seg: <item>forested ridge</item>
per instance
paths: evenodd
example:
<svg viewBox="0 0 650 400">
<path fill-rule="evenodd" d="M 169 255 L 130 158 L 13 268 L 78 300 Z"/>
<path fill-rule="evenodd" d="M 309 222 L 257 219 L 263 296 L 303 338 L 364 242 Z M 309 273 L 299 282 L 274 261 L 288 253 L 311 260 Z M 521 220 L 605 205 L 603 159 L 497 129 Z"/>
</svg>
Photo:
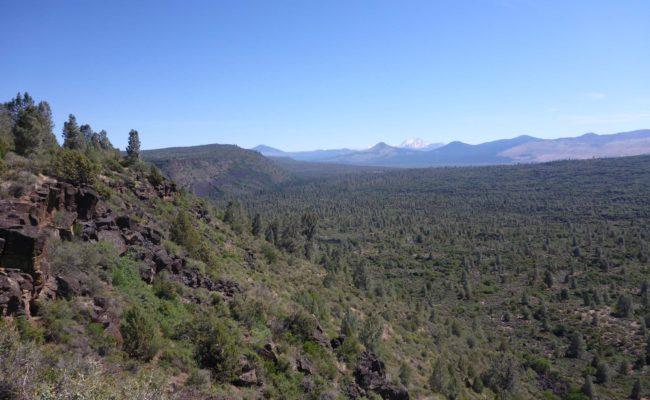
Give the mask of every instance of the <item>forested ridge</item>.
<svg viewBox="0 0 650 400">
<path fill-rule="evenodd" d="M 113 148 L 106 131 L 97 132 L 71 115 L 60 131 L 62 146 L 57 143 L 48 104 L 20 94 L 0 108 L 0 398 L 35 399 L 379 399 L 528 399 L 642 398 L 650 388 L 650 298 L 650 156 L 510 166 L 392 170 L 342 168 L 333 173 L 313 167 L 298 179 L 280 179 L 267 186 L 257 170 L 269 171 L 265 160 L 249 155 L 255 171 L 249 176 L 245 162 L 236 166 L 242 182 L 229 181 L 215 199 L 197 197 L 142 160 L 138 130 L 130 130 L 126 153 Z M 172 159 L 204 157 L 199 163 L 180 164 L 190 172 L 215 158 L 207 146 L 205 154 L 158 153 L 158 166 Z M 220 165 L 195 172 L 198 179 L 208 178 Z M 229 163 L 235 157 L 223 146 L 215 147 Z"/>
</svg>

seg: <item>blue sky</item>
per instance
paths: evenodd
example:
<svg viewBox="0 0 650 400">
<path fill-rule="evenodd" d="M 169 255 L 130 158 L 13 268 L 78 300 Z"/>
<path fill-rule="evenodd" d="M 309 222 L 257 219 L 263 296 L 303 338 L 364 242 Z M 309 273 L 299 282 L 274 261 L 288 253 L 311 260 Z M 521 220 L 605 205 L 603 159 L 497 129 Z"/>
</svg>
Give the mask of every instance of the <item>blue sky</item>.
<svg viewBox="0 0 650 400">
<path fill-rule="evenodd" d="M 474 143 L 526 134 L 546 138 L 578 135 L 586 132 L 609 133 L 650 127 L 650 1 L 551 0 L 383 1 L 280 1 L 49 1 L 5 1 L 0 8 L 0 98 L 8 100 L 19 91 L 29 91 L 35 98 L 48 100 L 53 108 L 57 134 L 70 112 L 97 130 L 106 129 L 115 145 L 124 148 L 129 129 L 139 129 L 144 148 L 231 142 L 247 148 L 262 143 L 287 150 L 369 146 L 381 140 L 394 145 L 411 136 L 437 143 L 458 140 Z"/>
</svg>

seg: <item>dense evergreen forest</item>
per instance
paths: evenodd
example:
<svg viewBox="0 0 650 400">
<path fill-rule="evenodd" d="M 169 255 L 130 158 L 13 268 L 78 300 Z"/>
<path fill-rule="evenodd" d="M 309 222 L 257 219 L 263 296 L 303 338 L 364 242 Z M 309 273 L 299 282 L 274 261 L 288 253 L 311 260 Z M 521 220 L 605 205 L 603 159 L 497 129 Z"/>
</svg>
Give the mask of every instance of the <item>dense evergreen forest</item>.
<svg viewBox="0 0 650 400">
<path fill-rule="evenodd" d="M 650 346 L 646 327 L 650 322 L 650 303 L 648 291 L 650 244 L 650 156 L 554 162 L 548 164 L 492 167 L 420 169 L 302 181 L 249 197 L 245 206 L 267 223 L 259 233 L 285 251 L 309 258 L 324 268 L 323 297 L 337 299 L 332 312 L 340 317 L 357 316 L 383 327 L 378 347 L 406 377 L 404 381 L 423 395 L 427 388 L 450 398 L 469 397 L 487 387 L 498 393 L 510 392 L 514 397 L 579 398 L 626 398 L 638 382 L 648 381 L 647 359 Z M 293 232 L 303 218 L 319 220 L 316 243 L 302 242 Z"/>
<path fill-rule="evenodd" d="M 319 173 L 316 169 L 284 171 L 274 185 L 260 185 L 259 170 L 268 164 L 253 156 L 255 184 L 237 184 L 229 199 L 209 200 L 182 189 L 141 158 L 139 134 L 132 129 L 125 153 L 113 148 L 105 131 L 97 132 L 71 115 L 62 128 L 59 146 L 47 103 L 21 93 L 0 108 L 0 399 L 465 399 L 579 399 L 642 398 L 650 388 L 650 282 L 650 156 L 499 167 L 340 171 Z M 209 154 L 197 164 L 196 182 L 204 182 Z M 244 164 L 234 169 L 245 180 Z M 158 165 L 169 165 L 158 152 Z"/>
</svg>

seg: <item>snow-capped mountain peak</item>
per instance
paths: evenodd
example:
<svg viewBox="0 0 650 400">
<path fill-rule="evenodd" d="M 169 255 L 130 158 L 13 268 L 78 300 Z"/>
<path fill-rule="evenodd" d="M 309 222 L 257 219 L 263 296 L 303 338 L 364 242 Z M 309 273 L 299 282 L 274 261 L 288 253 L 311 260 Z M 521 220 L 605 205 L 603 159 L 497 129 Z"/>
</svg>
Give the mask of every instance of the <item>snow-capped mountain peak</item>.
<svg viewBox="0 0 650 400">
<path fill-rule="evenodd" d="M 415 149 L 422 149 L 428 147 L 431 143 L 420 138 L 409 138 L 405 140 L 399 145 L 400 148 Z"/>
</svg>

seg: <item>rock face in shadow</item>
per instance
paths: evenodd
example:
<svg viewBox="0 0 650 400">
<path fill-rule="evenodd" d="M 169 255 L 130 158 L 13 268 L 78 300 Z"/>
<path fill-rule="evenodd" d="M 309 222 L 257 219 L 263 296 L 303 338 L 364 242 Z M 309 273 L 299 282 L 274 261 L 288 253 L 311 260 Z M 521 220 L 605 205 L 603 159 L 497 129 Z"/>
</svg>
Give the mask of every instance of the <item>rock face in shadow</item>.
<svg viewBox="0 0 650 400">
<path fill-rule="evenodd" d="M 70 277 L 53 277 L 48 264 L 47 244 L 49 240 L 58 237 L 64 240 L 72 240 L 77 225 L 83 227 L 83 240 L 98 240 L 94 221 L 99 218 L 98 207 L 101 201 L 100 197 L 94 189 L 83 186 L 79 187 L 63 182 L 58 182 L 50 179 L 45 181 L 28 193 L 18 198 L 0 199 L 0 310 L 3 315 L 30 315 L 30 303 L 42 292 L 44 297 L 51 298 L 57 296 L 66 297 L 80 294 L 79 284 Z M 112 236 L 115 241 L 123 240 Z"/>
<path fill-rule="evenodd" d="M 23 314 L 29 316 L 30 312 L 30 303 L 32 298 L 33 286 L 33 281 L 31 275 L 23 273 L 17 270 L 0 271 L 0 316 L 16 314 Z"/>
<path fill-rule="evenodd" d="M 0 268 L 6 268 L 17 269 L 32 276 L 37 286 L 42 285 L 49 275 L 46 261 L 45 246 L 49 238 L 58 235 L 65 239 L 72 235 L 72 227 L 76 222 L 89 220 L 94 216 L 99 199 L 99 195 L 91 188 L 74 186 L 63 182 L 47 182 L 29 194 L 18 199 L 0 200 Z"/>
<path fill-rule="evenodd" d="M 385 365 L 375 354 L 368 352 L 363 352 L 360 357 L 358 364 L 354 372 L 355 383 L 349 392 L 352 393 L 360 393 L 362 397 L 368 391 L 372 391 L 380 395 L 383 399 L 390 400 L 409 400 L 409 395 L 408 391 L 403 385 L 389 383 L 387 379 Z"/>
</svg>

